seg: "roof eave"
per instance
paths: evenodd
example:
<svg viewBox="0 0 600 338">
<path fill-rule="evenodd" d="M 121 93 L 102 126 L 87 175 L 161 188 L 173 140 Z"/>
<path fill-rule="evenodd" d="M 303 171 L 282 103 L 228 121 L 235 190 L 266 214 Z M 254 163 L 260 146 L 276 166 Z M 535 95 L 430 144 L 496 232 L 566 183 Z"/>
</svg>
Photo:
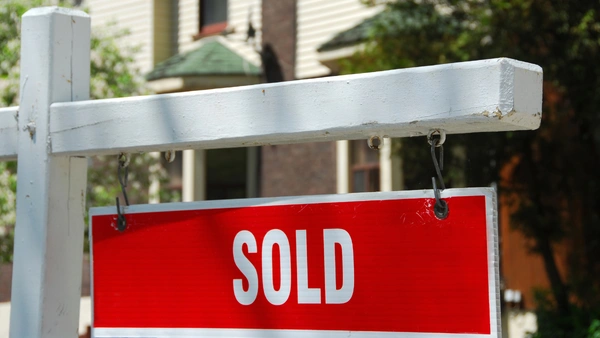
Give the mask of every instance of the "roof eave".
<svg viewBox="0 0 600 338">
<path fill-rule="evenodd" d="M 318 52 L 317 58 L 319 62 L 324 63 L 341 60 L 352 56 L 356 53 L 362 51 L 365 47 L 365 43 L 355 43 L 357 44 L 348 45 L 333 49 L 329 49 Z"/>
<path fill-rule="evenodd" d="M 148 86 L 156 93 L 165 93 L 209 89 L 248 85 L 256 84 L 262 82 L 262 78 L 260 74 L 254 75 L 226 74 L 216 74 L 212 75 L 203 75 L 183 76 L 167 77 L 148 81 Z"/>
</svg>

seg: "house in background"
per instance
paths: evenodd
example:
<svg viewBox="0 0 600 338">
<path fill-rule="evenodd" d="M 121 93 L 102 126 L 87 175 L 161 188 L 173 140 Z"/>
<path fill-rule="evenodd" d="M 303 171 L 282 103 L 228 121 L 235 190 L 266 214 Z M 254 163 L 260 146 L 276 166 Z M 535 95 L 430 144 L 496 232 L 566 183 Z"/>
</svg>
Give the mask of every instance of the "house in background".
<svg viewBox="0 0 600 338">
<path fill-rule="evenodd" d="M 93 29 L 103 27 L 110 22 L 116 22 L 118 27 L 127 29 L 132 33 L 120 42 L 126 45 L 140 45 L 140 51 L 136 56 L 137 64 L 148 80 L 149 87 L 157 93 L 169 93 L 311 78 L 335 75 L 337 71 L 336 60 L 353 55 L 354 47 L 346 47 L 320 54 L 318 48 L 332 39 L 338 34 L 353 27 L 382 10 L 382 6 L 368 7 L 355 0 L 183 0 L 123 1 L 116 3 L 99 0 L 88 0 L 84 3 L 90 8 Z M 369 149 L 366 140 L 343 141 L 212 150 L 189 150 L 177 157 L 174 163 L 166 164 L 171 178 L 169 189 L 181 190 L 184 201 L 212 199 L 336 193 L 401 189 L 401 179 L 392 176 L 394 165 L 399 166 L 399 161 L 391 157 L 390 142 L 386 139 L 380 152 Z"/>
<path fill-rule="evenodd" d="M 147 78 L 149 87 L 157 93 L 170 93 L 312 78 L 334 75 L 339 71 L 339 60 L 350 56 L 360 47 L 368 32 L 373 17 L 382 11 L 383 6 L 367 7 L 357 0 L 85 0 L 82 5 L 89 8 L 92 19 L 92 30 L 103 30 L 109 22 L 132 33 L 118 41 L 124 46 L 139 46 L 139 52 L 135 55 L 136 65 Z M 179 152 L 174 163 L 165 163 L 171 179 L 169 186 L 161 188 L 181 191 L 183 201 L 213 199 L 399 190 L 403 188 L 401 160 L 392 153 L 390 140 L 385 140 L 380 151 L 369 149 L 366 140 L 309 143 L 226 149 L 202 149 Z M 504 336 L 523 337 L 526 330 L 536 330 L 531 291 L 533 286 L 549 287 L 540 257 L 528 252 L 524 236 L 510 228 L 510 211 L 501 205 L 500 212 L 502 271 L 507 307 L 503 314 Z M 9 301 L 10 292 L 2 289 L 3 283 L 0 287 L 0 302 Z M 0 322 L 8 318 L 8 310 L 0 306 Z M 81 308 L 89 311 L 89 297 Z"/>
<path fill-rule="evenodd" d="M 123 0 L 118 3 L 101 0 L 85 0 L 91 12 L 93 29 L 102 27 L 112 20 L 133 33 L 122 42 L 129 45 L 141 45 L 141 52 L 136 56 L 138 65 L 147 78 L 149 86 L 157 93 L 166 93 L 312 78 L 335 75 L 339 72 L 339 60 L 351 56 L 363 43 L 377 15 L 382 15 L 383 6 L 367 7 L 357 0 Z M 169 188 L 181 190 L 184 201 L 212 199 L 399 190 L 403 188 L 401 160 L 392 153 L 390 140 L 385 140 L 382 149 L 377 151 L 368 148 L 366 140 L 327 142 L 212 150 L 187 150 L 167 167 L 172 179 Z M 501 265 L 506 306 L 503 312 L 504 336 L 523 337 L 526 331 L 536 331 L 532 288 L 549 286 L 540 257 L 528 252 L 525 237 L 510 227 L 510 210 L 500 205 Z"/>
</svg>

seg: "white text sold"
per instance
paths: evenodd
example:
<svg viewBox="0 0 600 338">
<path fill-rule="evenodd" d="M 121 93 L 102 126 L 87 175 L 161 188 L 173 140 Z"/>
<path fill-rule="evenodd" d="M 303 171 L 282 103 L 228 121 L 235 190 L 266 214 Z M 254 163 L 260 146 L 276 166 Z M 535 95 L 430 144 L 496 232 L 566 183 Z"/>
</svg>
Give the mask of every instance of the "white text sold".
<svg viewBox="0 0 600 338">
<path fill-rule="evenodd" d="M 233 244 L 233 253 L 235 265 L 248 281 L 248 288 L 244 291 L 242 279 L 233 279 L 233 288 L 236 300 L 243 305 L 250 305 L 256 300 L 259 288 L 259 273 L 261 274 L 262 288 L 266 298 L 272 305 L 281 305 L 287 302 L 290 296 L 292 282 L 296 282 L 298 292 L 297 299 L 299 304 L 321 304 L 321 288 L 308 288 L 308 267 L 307 252 L 308 248 L 306 230 L 295 230 L 296 281 L 292 281 L 292 256 L 288 237 L 284 232 L 278 229 L 274 229 L 267 232 L 263 239 L 259 253 L 256 238 L 250 231 L 242 230 L 236 234 Z M 351 299 L 354 289 L 354 260 L 352 240 L 348 232 L 342 229 L 323 229 L 324 257 L 324 282 L 325 304 L 341 304 L 346 303 Z M 273 281 L 273 248 L 276 244 L 279 250 L 280 286 L 276 291 Z M 336 265 L 335 248 L 336 244 L 340 245 L 342 250 L 342 283 L 340 289 L 336 288 Z M 248 254 L 260 254 L 263 269 L 259 272 L 244 253 L 243 249 L 246 245 Z"/>
</svg>

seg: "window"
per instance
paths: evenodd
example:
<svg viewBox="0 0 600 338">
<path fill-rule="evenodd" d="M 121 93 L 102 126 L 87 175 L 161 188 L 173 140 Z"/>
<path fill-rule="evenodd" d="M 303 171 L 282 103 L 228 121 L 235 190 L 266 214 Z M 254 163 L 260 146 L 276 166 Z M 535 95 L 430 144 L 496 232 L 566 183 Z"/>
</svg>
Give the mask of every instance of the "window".
<svg viewBox="0 0 600 338">
<path fill-rule="evenodd" d="M 355 141 L 350 141 L 350 154 L 351 186 L 350 188 L 352 192 L 372 192 L 380 190 L 380 172 L 379 151 L 370 149 L 366 141 L 362 140 L 357 140 Z"/>
<path fill-rule="evenodd" d="M 227 0 L 200 0 L 200 30 L 199 35 L 203 36 L 220 33 L 226 29 L 227 23 Z"/>
<path fill-rule="evenodd" d="M 243 198 L 247 197 L 247 148 L 228 148 L 226 149 L 210 149 L 206 151 L 206 199 L 209 200 L 239 198 Z"/>
</svg>

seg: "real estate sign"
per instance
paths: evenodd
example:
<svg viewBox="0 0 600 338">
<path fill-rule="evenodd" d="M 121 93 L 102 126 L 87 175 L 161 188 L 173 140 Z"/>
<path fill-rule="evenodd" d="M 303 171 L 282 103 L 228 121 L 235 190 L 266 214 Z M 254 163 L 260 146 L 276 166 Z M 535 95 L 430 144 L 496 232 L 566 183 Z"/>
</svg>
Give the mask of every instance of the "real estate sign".
<svg viewBox="0 0 600 338">
<path fill-rule="evenodd" d="M 443 220 L 437 219 L 432 208 L 435 202 L 432 191 L 418 191 L 218 201 L 133 206 L 126 208 L 127 228 L 123 233 L 116 230 L 116 208 L 91 208 L 93 292 L 93 337 L 347 337 L 440 337 L 499 337 L 499 292 L 495 193 L 490 189 L 448 189 L 441 194 L 449 207 L 449 216 Z"/>
</svg>

